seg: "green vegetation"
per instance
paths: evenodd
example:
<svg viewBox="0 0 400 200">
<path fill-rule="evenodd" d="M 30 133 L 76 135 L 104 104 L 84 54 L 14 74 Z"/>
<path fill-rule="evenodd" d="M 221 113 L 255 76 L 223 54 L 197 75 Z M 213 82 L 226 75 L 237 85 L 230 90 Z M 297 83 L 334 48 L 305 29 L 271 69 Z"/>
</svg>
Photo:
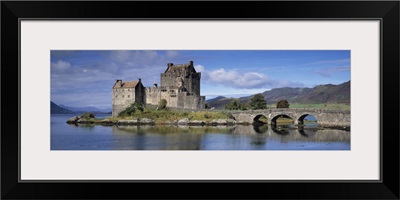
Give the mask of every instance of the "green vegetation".
<svg viewBox="0 0 400 200">
<path fill-rule="evenodd" d="M 280 124 L 291 124 L 295 122 L 292 120 L 294 119 L 281 117 L 277 119 L 276 122 Z"/>
<path fill-rule="evenodd" d="M 158 124 L 162 124 L 168 121 L 172 122 L 180 119 L 187 118 L 190 120 L 200 120 L 205 122 L 209 122 L 215 119 L 229 119 L 230 114 L 222 112 L 212 111 L 191 111 L 179 110 L 155 109 L 151 108 L 143 107 L 143 110 L 134 109 L 134 112 L 130 112 L 133 106 L 127 107 L 127 109 L 120 113 L 118 117 L 112 117 L 108 119 L 111 121 L 117 121 L 123 119 L 136 119 L 134 118 L 141 119 L 146 118 L 154 120 Z"/>
<path fill-rule="evenodd" d="M 257 120 L 265 124 L 268 124 L 268 119 L 263 115 L 261 116 L 259 116 L 261 117 Z"/>
<path fill-rule="evenodd" d="M 340 103 L 342 104 L 336 103 L 329 103 L 311 104 L 307 104 L 293 103 L 289 105 L 291 106 L 289 107 L 294 108 L 305 108 L 322 109 L 340 110 L 350 110 L 350 104 L 346 104 Z"/>
<path fill-rule="evenodd" d="M 247 106 L 241 102 L 241 101 L 237 99 L 233 99 L 230 103 L 225 106 L 225 109 L 232 110 L 247 110 Z"/>
<path fill-rule="evenodd" d="M 140 102 L 137 102 L 133 103 L 123 111 L 119 113 L 118 117 L 119 116 L 127 116 L 131 115 L 136 112 L 142 112 L 144 111 L 144 107 L 142 103 Z"/>
<path fill-rule="evenodd" d="M 281 100 L 277 102 L 276 108 L 289 108 L 289 104 L 287 100 Z"/>
<path fill-rule="evenodd" d="M 264 97 L 261 93 L 259 93 L 255 95 L 250 99 L 250 105 L 251 109 L 255 110 L 258 109 L 265 109 L 267 108 L 267 104 Z"/>
<path fill-rule="evenodd" d="M 165 99 L 161 99 L 159 103 L 158 109 L 161 110 L 168 108 L 166 107 L 167 105 L 167 100 Z"/>
<path fill-rule="evenodd" d="M 87 112 L 85 113 L 84 113 L 80 116 L 84 119 L 90 119 L 95 118 L 95 115 L 93 113 Z"/>
</svg>

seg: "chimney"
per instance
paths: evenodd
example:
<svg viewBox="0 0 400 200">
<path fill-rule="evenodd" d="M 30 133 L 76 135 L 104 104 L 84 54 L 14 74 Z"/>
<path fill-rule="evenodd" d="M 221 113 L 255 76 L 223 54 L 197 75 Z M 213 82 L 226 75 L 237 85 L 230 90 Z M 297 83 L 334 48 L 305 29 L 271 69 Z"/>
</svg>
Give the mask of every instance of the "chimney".
<svg viewBox="0 0 400 200">
<path fill-rule="evenodd" d="M 118 87 L 122 87 L 122 80 L 116 80 L 116 84 Z"/>
</svg>

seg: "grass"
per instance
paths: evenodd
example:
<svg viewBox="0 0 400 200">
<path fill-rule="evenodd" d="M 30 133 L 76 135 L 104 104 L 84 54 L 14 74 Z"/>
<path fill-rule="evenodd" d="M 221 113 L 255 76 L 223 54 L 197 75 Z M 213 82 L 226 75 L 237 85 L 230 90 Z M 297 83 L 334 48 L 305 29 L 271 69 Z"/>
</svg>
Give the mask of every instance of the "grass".
<svg viewBox="0 0 400 200">
<path fill-rule="evenodd" d="M 350 110 L 350 104 L 335 104 L 331 103 L 323 104 L 306 104 L 294 103 L 290 103 L 290 107 L 288 108 L 306 108 L 323 109 L 341 110 Z"/>
<path fill-rule="evenodd" d="M 136 112 L 132 114 L 129 116 L 124 116 L 114 117 L 108 118 L 112 121 L 117 121 L 123 119 L 130 119 L 139 118 L 137 119 L 147 118 L 151 119 L 155 121 L 155 123 L 164 123 L 168 121 L 172 121 L 179 120 L 184 118 L 188 118 L 190 120 L 200 120 L 205 122 L 209 122 L 215 119 L 228 119 L 229 115 L 226 113 L 222 112 L 198 111 L 190 111 L 168 110 L 158 110 L 146 108 L 141 112 Z"/>
</svg>

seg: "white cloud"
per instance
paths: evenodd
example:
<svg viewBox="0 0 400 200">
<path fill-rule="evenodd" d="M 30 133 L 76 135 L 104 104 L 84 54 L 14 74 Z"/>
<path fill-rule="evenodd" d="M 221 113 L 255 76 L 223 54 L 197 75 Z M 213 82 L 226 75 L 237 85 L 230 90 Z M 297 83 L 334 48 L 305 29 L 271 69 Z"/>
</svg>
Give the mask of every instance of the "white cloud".
<svg viewBox="0 0 400 200">
<path fill-rule="evenodd" d="M 232 86 L 238 88 L 256 88 L 265 87 L 269 80 L 267 76 L 263 74 L 255 72 L 238 73 L 240 72 L 233 70 L 226 70 L 222 68 L 219 69 L 210 71 L 205 71 L 207 75 L 205 79 L 216 83 L 225 84 L 228 86 Z"/>
<path fill-rule="evenodd" d="M 203 72 L 205 70 L 204 66 L 200 65 L 195 65 L 194 67 L 197 73 L 198 72 Z"/>
<path fill-rule="evenodd" d="M 239 89 L 258 89 L 262 88 L 285 87 L 301 87 L 305 84 L 284 80 L 274 80 L 270 78 L 265 74 L 257 72 L 246 72 L 242 73 L 236 70 L 227 70 L 223 68 L 218 69 L 214 70 L 206 70 L 204 66 L 198 64 L 196 69 L 202 70 L 203 77 L 202 77 L 204 81 L 212 83 L 221 85 L 227 87 Z"/>
<path fill-rule="evenodd" d="M 179 54 L 179 52 L 178 51 L 174 51 L 170 50 L 171 51 L 166 51 L 166 57 L 169 58 L 174 58 L 178 56 Z"/>
<path fill-rule="evenodd" d="M 51 69 L 55 72 L 65 72 L 71 68 L 71 64 L 68 62 L 60 60 L 58 60 L 58 61 L 54 63 L 55 62 L 51 63 Z"/>
</svg>

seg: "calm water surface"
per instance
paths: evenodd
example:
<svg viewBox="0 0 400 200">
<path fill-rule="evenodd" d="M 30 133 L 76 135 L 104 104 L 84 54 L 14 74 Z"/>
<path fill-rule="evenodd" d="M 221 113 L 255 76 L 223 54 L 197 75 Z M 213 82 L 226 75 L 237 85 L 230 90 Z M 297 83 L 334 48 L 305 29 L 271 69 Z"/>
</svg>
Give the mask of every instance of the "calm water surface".
<svg viewBox="0 0 400 200">
<path fill-rule="evenodd" d="M 306 126 L 303 130 L 296 129 L 286 126 L 275 128 L 268 126 L 255 127 L 251 125 L 247 126 L 238 125 L 236 126 L 210 126 L 198 127 L 192 126 L 188 127 L 166 126 L 103 126 L 99 125 L 79 126 L 66 124 L 65 122 L 74 115 L 68 114 L 51 114 L 51 150 L 350 150 L 350 132 L 346 131 L 329 129 L 323 130 L 318 130 L 312 126 Z M 107 115 L 96 115 L 96 118 L 103 118 Z"/>
</svg>

